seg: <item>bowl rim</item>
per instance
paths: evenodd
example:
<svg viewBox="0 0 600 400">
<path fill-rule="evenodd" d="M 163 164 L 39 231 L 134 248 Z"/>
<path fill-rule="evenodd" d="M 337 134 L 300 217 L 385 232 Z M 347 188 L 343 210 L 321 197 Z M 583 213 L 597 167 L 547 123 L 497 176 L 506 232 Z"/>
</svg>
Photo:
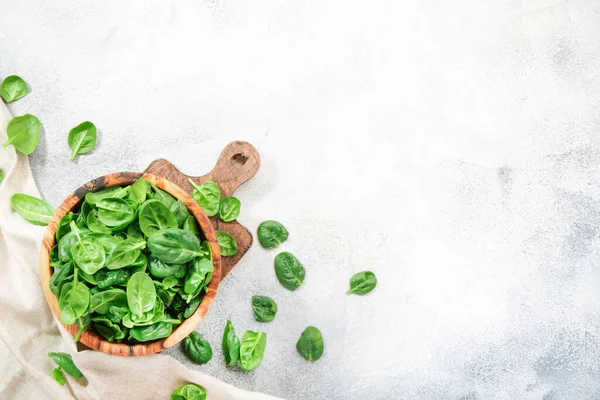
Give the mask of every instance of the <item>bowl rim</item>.
<svg viewBox="0 0 600 400">
<path fill-rule="evenodd" d="M 209 244 L 212 252 L 214 269 L 213 276 L 208 286 L 208 290 L 198 308 L 193 314 L 176 327 L 168 337 L 149 342 L 133 344 L 110 342 L 94 331 L 89 329 L 83 332 L 79 341 L 90 348 L 108 354 L 123 356 L 141 356 L 157 353 L 178 343 L 194 331 L 208 311 L 214 300 L 221 278 L 221 257 L 214 227 L 208 217 L 194 199 L 176 184 L 165 178 L 146 173 L 132 172 L 118 172 L 99 177 L 82 185 L 67 197 L 56 210 L 43 236 L 40 254 L 40 275 L 42 287 L 46 300 L 56 320 L 74 337 L 79 328 L 74 324 L 68 325 L 61 322 L 57 296 L 50 291 L 49 281 L 53 272 L 50 263 L 50 252 L 56 243 L 55 234 L 61 218 L 82 202 L 88 192 L 94 192 L 115 186 L 122 186 L 131 184 L 141 177 L 180 200 L 184 203 L 192 215 L 196 218 L 201 230 Z"/>
</svg>

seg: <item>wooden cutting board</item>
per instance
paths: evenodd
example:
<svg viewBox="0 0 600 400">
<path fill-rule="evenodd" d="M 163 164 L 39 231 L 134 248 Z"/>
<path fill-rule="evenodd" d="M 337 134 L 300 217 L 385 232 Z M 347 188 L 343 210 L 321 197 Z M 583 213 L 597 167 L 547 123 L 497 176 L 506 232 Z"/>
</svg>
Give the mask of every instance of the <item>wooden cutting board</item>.
<svg viewBox="0 0 600 400">
<path fill-rule="evenodd" d="M 144 172 L 165 178 L 179 186 L 191 195 L 193 188 L 188 181 L 190 177 L 196 184 L 201 184 L 207 181 L 213 181 L 217 183 L 221 190 L 222 197 L 232 196 L 237 188 L 256 174 L 260 166 L 260 157 L 255 147 L 245 141 L 236 141 L 228 144 L 221 153 L 214 168 L 204 176 L 188 176 L 181 172 L 170 161 L 163 159 L 158 159 L 152 162 Z M 236 221 L 230 222 L 224 222 L 215 216 L 210 218 L 215 230 L 220 230 L 231 234 L 237 241 L 238 251 L 234 256 L 222 258 L 222 279 L 228 274 L 250 248 L 253 242 L 253 237 L 250 231 Z"/>
</svg>

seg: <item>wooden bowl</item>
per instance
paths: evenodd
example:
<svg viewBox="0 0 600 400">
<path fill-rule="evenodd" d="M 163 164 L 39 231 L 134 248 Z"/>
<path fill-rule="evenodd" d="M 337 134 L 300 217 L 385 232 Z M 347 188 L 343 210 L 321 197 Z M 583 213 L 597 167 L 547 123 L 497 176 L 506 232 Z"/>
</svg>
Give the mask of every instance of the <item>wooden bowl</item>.
<svg viewBox="0 0 600 400">
<path fill-rule="evenodd" d="M 114 343 L 108 341 L 91 329 L 86 330 L 81 336 L 80 342 L 92 349 L 109 354 L 124 356 L 142 356 L 159 352 L 176 344 L 193 332 L 208 311 L 213 301 L 221 279 L 221 256 L 214 229 L 209 219 L 196 201 L 192 198 L 178 186 L 163 178 L 145 173 L 123 172 L 103 176 L 86 183 L 69 196 L 58 208 L 50 222 L 43 238 L 40 261 L 40 271 L 43 290 L 47 301 L 56 319 L 60 322 L 60 313 L 57 297 L 50 291 L 49 282 L 52 272 L 50 265 L 50 251 L 56 243 L 55 235 L 58 224 L 63 216 L 79 206 L 88 192 L 94 192 L 114 186 L 122 186 L 131 184 L 141 177 L 178 199 L 182 200 L 197 221 L 205 238 L 210 244 L 213 257 L 214 271 L 212 279 L 208 286 L 208 290 L 195 313 L 178 325 L 168 337 L 154 341 L 137 344 Z M 73 337 L 79 329 L 75 324 L 69 325 L 62 324 Z"/>
</svg>

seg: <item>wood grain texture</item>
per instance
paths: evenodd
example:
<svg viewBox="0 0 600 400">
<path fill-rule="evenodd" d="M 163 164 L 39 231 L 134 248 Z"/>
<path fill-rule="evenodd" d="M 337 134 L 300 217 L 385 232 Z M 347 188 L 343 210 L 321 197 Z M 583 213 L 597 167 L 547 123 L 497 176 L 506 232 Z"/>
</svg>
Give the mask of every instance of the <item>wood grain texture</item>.
<svg viewBox="0 0 600 400">
<path fill-rule="evenodd" d="M 190 195 L 194 187 L 188 182 L 188 178 L 199 184 L 209 181 L 214 181 L 219 185 L 223 197 L 232 196 L 237 188 L 256 174 L 260 166 L 260 157 L 253 145 L 243 141 L 236 141 L 228 144 L 221 153 L 214 168 L 207 174 L 199 177 L 189 176 L 182 173 L 170 162 L 164 159 L 159 159 L 152 162 L 145 172 L 165 178 L 183 188 Z M 222 277 L 226 276 L 250 248 L 253 242 L 253 237 L 249 230 L 236 221 L 227 223 L 220 220 L 217 215 L 210 218 L 215 230 L 222 230 L 232 235 L 237 240 L 238 252 L 234 256 L 222 258 Z"/>
<path fill-rule="evenodd" d="M 121 186 L 131 184 L 141 176 L 156 186 L 171 194 L 177 199 L 181 199 L 199 223 L 204 239 L 208 240 L 213 254 L 214 273 L 211 281 L 208 286 L 208 290 L 196 312 L 178 326 L 169 337 L 151 342 L 136 344 L 112 343 L 106 340 L 92 329 L 86 330 L 80 338 L 80 342 L 92 349 L 115 355 L 126 356 L 139 356 L 153 354 L 178 343 L 191 333 L 198 325 L 208 311 L 215 297 L 222 274 L 222 266 L 220 253 L 213 225 L 195 200 L 182 189 L 167 179 L 146 173 L 123 172 L 108 175 L 92 180 L 79 188 L 73 193 L 59 206 L 50 222 L 43 238 L 40 259 L 40 273 L 43 290 L 47 301 L 56 319 L 60 322 L 60 313 L 57 297 L 50 291 L 49 282 L 52 272 L 49 253 L 56 243 L 55 234 L 60 219 L 70 211 L 78 208 L 87 193 L 100 190 L 114 186 Z M 63 325 L 73 337 L 79 329 L 76 325 Z"/>
</svg>

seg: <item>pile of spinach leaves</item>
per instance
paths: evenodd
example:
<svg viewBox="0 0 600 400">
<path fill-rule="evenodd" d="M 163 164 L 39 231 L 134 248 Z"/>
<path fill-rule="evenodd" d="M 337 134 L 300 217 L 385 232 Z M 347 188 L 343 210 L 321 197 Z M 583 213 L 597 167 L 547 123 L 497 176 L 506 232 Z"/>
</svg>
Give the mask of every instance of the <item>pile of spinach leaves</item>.
<svg viewBox="0 0 600 400">
<path fill-rule="evenodd" d="M 134 343 L 155 340 L 169 336 L 174 327 L 193 314 L 201 303 L 213 273 L 212 255 L 208 242 L 201 239 L 196 221 L 182 202 L 141 178 L 133 184 L 123 187 L 113 187 L 97 192 L 88 192 L 78 212 L 71 212 L 61 219 L 56 232 L 57 245 L 50 251 L 50 261 L 53 271 L 50 281 L 50 289 L 58 298 L 62 323 L 75 324 L 81 329 L 75 338 L 76 342 L 83 331 L 91 327 L 109 341 Z"/>
</svg>

